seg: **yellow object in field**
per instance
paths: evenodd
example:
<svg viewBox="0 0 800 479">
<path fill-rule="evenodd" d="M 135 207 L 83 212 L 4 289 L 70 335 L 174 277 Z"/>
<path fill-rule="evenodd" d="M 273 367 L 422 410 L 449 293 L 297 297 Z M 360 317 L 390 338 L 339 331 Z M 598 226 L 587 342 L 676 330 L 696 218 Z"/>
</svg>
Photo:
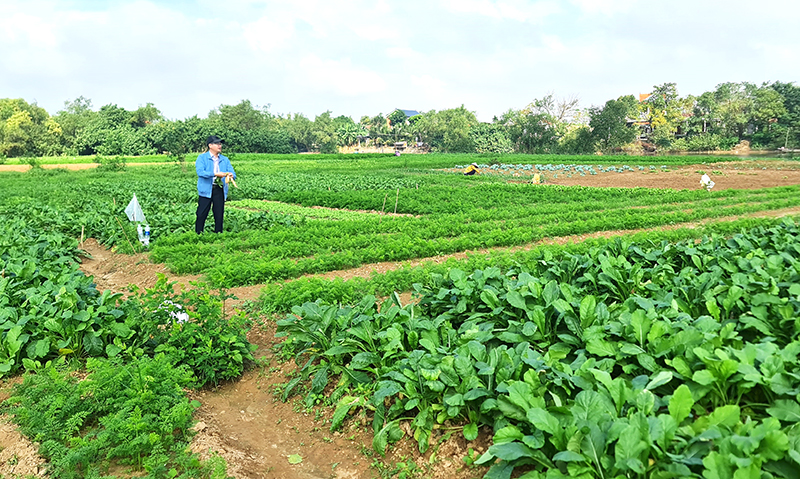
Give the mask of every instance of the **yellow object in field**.
<svg viewBox="0 0 800 479">
<path fill-rule="evenodd" d="M 539 173 L 535 173 L 537 174 L 534 174 L 533 178 L 531 181 L 532 184 L 540 184 L 541 182 L 541 178 Z"/>
</svg>

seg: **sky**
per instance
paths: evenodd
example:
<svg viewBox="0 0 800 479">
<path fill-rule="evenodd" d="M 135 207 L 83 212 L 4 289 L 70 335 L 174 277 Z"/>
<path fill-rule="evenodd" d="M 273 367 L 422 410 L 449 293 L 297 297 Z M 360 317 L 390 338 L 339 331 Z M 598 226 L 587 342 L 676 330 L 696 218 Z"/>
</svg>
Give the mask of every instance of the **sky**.
<svg viewBox="0 0 800 479">
<path fill-rule="evenodd" d="M 0 0 L 0 98 L 24 98 L 54 114 L 80 95 L 91 100 L 94 110 L 109 103 L 132 110 L 151 102 L 168 118 L 206 117 L 212 109 L 246 100 L 275 114 L 301 113 L 312 119 L 329 109 L 334 116 L 347 115 L 357 121 L 364 115 L 388 114 L 396 108 L 429 111 L 464 106 L 484 122 L 552 93 L 559 98 L 578 97 L 581 107 L 599 106 L 622 95 L 646 93 L 662 83 L 675 82 L 680 95 L 698 95 L 724 82 L 800 82 L 800 30 L 794 24 L 800 16 L 800 1 L 681 0 L 661 1 L 615 0 L 306 0 L 276 1 L 235 0 L 113 1 L 85 0 Z"/>
</svg>

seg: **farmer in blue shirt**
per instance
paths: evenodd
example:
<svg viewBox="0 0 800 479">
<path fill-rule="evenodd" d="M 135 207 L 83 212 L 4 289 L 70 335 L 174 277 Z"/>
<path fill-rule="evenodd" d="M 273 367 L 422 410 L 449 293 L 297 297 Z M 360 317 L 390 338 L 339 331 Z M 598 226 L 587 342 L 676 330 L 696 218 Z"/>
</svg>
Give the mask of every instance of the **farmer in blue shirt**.
<svg viewBox="0 0 800 479">
<path fill-rule="evenodd" d="M 207 139 L 208 151 L 199 155 L 196 161 L 196 170 L 198 178 L 197 188 L 199 196 L 195 229 L 197 234 L 202 234 L 209 211 L 213 211 L 215 223 L 214 233 L 219 233 L 223 231 L 224 204 L 227 198 L 229 181 L 235 183 L 236 175 L 229 159 L 221 154 L 222 140 L 214 134 Z"/>
</svg>

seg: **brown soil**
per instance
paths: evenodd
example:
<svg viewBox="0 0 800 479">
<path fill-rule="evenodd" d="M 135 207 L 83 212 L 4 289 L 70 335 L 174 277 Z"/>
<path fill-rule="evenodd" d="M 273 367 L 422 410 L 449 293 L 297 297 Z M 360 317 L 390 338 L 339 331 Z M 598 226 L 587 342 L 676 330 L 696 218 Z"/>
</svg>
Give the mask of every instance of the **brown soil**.
<svg viewBox="0 0 800 479">
<path fill-rule="evenodd" d="M 546 178 L 548 184 L 592 186 L 597 187 L 636 187 L 670 189 L 701 189 L 700 178 L 704 172 L 716 183 L 712 191 L 730 189 L 756 189 L 800 184 L 800 164 L 787 162 L 779 164 L 753 161 L 718 164 L 672 167 L 662 170 L 659 166 L 653 172 L 647 168 L 643 171 L 616 173 L 602 173 L 580 177 L 579 173 L 568 177 Z"/>
<path fill-rule="evenodd" d="M 206 457 L 214 450 L 228 461 L 230 474 L 237 478 L 369 478 L 382 476 L 377 467 L 395 469 L 397 463 L 412 460 L 425 477 L 462 479 L 483 477 L 485 468 L 468 469 L 462 460 L 470 447 L 480 455 L 491 442 L 491 431 L 486 427 L 475 441 L 467 443 L 458 431 L 448 435 L 446 430 L 435 431 L 430 452 L 418 455 L 416 442 L 407 437 L 391 447 L 384 466 L 372 466 L 383 463 L 371 450 L 372 433 L 368 419 L 361 411 L 339 432 L 330 432 L 328 422 L 333 412 L 328 408 L 314 408 L 309 412 L 297 401 L 284 403 L 274 394 L 294 368 L 294 363 L 281 363 L 273 352 L 275 321 L 260 319 L 249 335 L 250 341 L 257 345 L 258 365 L 247 371 L 241 379 L 216 388 L 192 393 L 202 404 L 196 415 L 196 433 L 191 449 Z M 654 172 L 612 173 L 584 176 L 546 178 L 549 184 L 609 187 L 699 188 L 700 171 L 708 173 L 716 183 L 715 189 L 736 188 L 756 188 L 800 184 L 800 169 L 793 164 L 782 165 L 780 170 L 772 169 L 762 170 L 758 163 L 748 162 L 693 166 Z M 199 275 L 171 276 L 166 265 L 151 263 L 147 254 L 119 255 L 105 249 L 91 238 L 81 245 L 90 256 L 80 266 L 86 274 L 93 276 L 99 290 L 127 293 L 130 283 L 144 288 L 153 287 L 159 273 L 184 286 L 201 279 Z M 0 418 L 0 476 L 43 475 L 43 459 L 36 454 L 38 447 L 19 434 L 6 418 Z M 381 273 L 404 266 L 414 266 L 426 261 L 443 262 L 450 258 L 464 258 L 470 254 L 487 254 L 494 250 L 480 250 L 403 262 L 386 262 L 318 275 L 324 278 L 368 277 L 374 272 Z M 529 249 L 537 244 L 579 242 L 589 238 L 625 235 L 633 231 L 605 231 L 584 235 L 545 239 L 538 243 L 518 247 L 513 249 Z M 256 300 L 263 285 L 230 289 L 237 298 L 230 306 L 239 307 L 247 300 Z M 800 207 L 761 213 L 757 216 L 779 216 L 800 214 Z M 295 465 L 289 464 L 289 455 L 302 456 L 302 462 Z M 404 304 L 411 301 L 410 292 L 400 296 Z M 8 396 L 8 381 L 5 390 L 0 390 L 0 400 Z M 663 229 L 694 226 L 694 224 L 667 226 Z"/>
<path fill-rule="evenodd" d="M 100 165 L 93 163 L 82 163 L 78 164 L 50 164 L 42 165 L 43 168 L 50 169 L 55 169 L 60 168 L 72 170 L 79 170 L 95 168 Z M 0 165 L 0 172 L 23 172 L 28 171 L 31 167 L 26 164 L 24 165 Z"/>
<path fill-rule="evenodd" d="M 544 183 L 571 186 L 576 185 L 596 187 L 650 188 L 669 189 L 701 189 L 700 178 L 704 172 L 716 183 L 712 191 L 728 189 L 756 189 L 800 184 L 800 163 L 784 161 L 747 160 L 720 163 L 662 168 L 658 165 L 654 171 L 647 167 L 642 171 L 625 172 L 621 173 L 609 172 L 582 176 L 578 173 L 546 172 L 542 174 Z M 531 181 L 532 173 L 508 172 L 509 181 L 523 183 Z M 484 174 L 501 174 L 498 172 L 488 172 L 484 170 Z M 463 170 L 449 169 L 455 173 Z M 593 164 L 588 159 L 585 164 Z"/>
<path fill-rule="evenodd" d="M 152 288 L 158 279 L 158 274 L 164 274 L 170 282 L 176 282 L 178 287 L 190 287 L 191 283 L 202 281 L 202 275 L 185 275 L 179 276 L 170 274 L 168 267 L 164 264 L 151 263 L 147 253 L 140 253 L 132 255 L 117 254 L 106 249 L 94 239 L 91 238 L 81 243 L 81 248 L 89 255 L 82 260 L 81 269 L 89 276 L 93 276 L 98 290 L 102 291 L 107 290 L 128 294 L 128 285 L 136 285 L 141 289 Z M 228 304 L 232 307 L 240 306 L 247 301 L 256 300 L 263 285 L 255 285 L 232 288 L 226 292 L 236 297 Z"/>
<path fill-rule="evenodd" d="M 3 448 L 0 452 L 0 477 L 45 477 L 45 460 L 38 453 L 38 444 L 32 443 L 18 431 L 16 427 L 7 416 L 3 415 L 0 418 L 0 444 Z"/>
<path fill-rule="evenodd" d="M 41 167 L 45 169 L 57 169 L 80 170 L 91 169 L 100 166 L 96 163 L 75 163 L 73 164 L 42 164 Z M 23 172 L 28 171 L 31 167 L 26 164 L 21 165 L 0 165 L 0 172 Z M 138 166 L 158 164 L 165 164 L 163 163 L 127 163 L 127 166 Z"/>
</svg>

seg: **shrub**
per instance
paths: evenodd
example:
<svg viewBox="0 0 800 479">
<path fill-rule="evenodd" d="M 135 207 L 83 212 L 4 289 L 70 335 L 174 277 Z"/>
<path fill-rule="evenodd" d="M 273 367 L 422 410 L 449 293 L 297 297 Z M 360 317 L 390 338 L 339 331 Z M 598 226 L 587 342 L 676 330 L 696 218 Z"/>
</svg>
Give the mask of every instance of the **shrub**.
<svg viewBox="0 0 800 479">
<path fill-rule="evenodd" d="M 167 282 L 166 277 L 160 274 L 154 287 L 143 291 L 133 287 L 135 295 L 125 305 L 128 315 L 127 325 L 136 332 L 130 340 L 114 342 L 118 351 L 140 349 L 149 354 L 165 353 L 176 365 L 189 367 L 196 375 L 198 387 L 238 377 L 243 373 L 245 365 L 253 359 L 252 353 L 257 347 L 246 340 L 246 334 L 251 327 L 251 323 L 242 312 L 235 314 L 229 319 L 225 318 L 224 302 L 231 296 L 213 294 L 207 285 L 195 282 L 192 289 L 183 288 L 179 293 L 175 293 L 175 282 Z"/>
<path fill-rule="evenodd" d="M 680 138 L 672 141 L 666 151 L 689 151 L 689 143 L 685 138 Z"/>
<path fill-rule="evenodd" d="M 106 171 L 121 171 L 125 169 L 127 160 L 123 157 L 118 155 L 111 157 L 105 157 L 101 155 L 97 155 L 93 161 L 99 165 L 97 170 Z"/>
<path fill-rule="evenodd" d="M 712 151 L 720 149 L 720 136 L 713 134 L 705 134 L 691 137 L 688 141 L 688 151 Z"/>
</svg>

